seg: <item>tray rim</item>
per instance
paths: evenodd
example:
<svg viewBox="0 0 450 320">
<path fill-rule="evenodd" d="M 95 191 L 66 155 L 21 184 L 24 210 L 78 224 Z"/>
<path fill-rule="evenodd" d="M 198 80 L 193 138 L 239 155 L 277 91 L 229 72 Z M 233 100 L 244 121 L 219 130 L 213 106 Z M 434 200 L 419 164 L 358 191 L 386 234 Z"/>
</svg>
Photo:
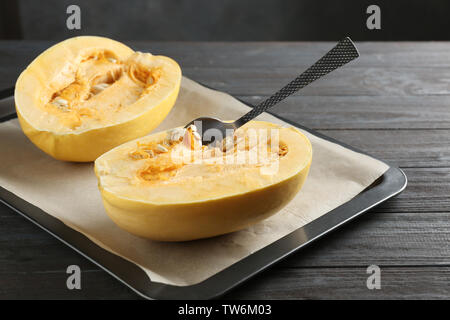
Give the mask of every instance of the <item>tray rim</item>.
<svg viewBox="0 0 450 320">
<path fill-rule="evenodd" d="M 402 170 L 365 152 L 315 131 L 293 121 L 268 112 L 273 116 L 288 123 L 326 140 L 340 145 L 351 150 L 370 156 L 389 165 L 389 169 L 370 186 L 349 201 L 255 252 L 224 269 L 210 277 L 196 284 L 185 286 L 176 286 L 152 281 L 142 269 L 133 263 L 100 247 L 80 233 L 69 227 L 56 218 L 9 191 L 0 186 L 0 202 L 36 225 L 102 269 L 129 288 L 139 296 L 146 299 L 208 299 L 217 298 L 283 259 L 296 252 L 318 239 L 335 230 L 379 204 L 400 193 L 407 187 L 407 177 Z M 0 99 L 9 98 L 14 91 L 13 87 L 0 91 Z M 14 113 L 0 117 L 0 123 L 14 118 Z M 251 108 L 249 103 L 232 96 Z M 71 243 L 70 238 L 75 238 L 77 244 Z M 360 208 L 357 204 L 367 204 Z M 370 197 L 377 199 L 370 202 Z M 350 215 L 347 210 L 352 210 Z M 203 86 L 214 89 L 200 83 Z"/>
</svg>

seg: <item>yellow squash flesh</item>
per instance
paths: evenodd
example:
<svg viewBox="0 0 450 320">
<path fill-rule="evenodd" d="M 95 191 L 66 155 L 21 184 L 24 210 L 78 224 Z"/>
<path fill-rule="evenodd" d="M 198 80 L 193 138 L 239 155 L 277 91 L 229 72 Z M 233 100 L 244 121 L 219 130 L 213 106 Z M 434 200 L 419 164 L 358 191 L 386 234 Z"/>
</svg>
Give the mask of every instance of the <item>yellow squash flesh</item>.
<svg viewBox="0 0 450 320">
<path fill-rule="evenodd" d="M 70 161 L 87 162 L 92 161 L 105 152 L 123 143 L 147 134 L 158 126 L 170 111 L 176 101 L 181 81 L 181 69 L 175 61 L 167 57 L 135 52 L 124 44 L 107 38 L 88 36 L 82 36 L 69 39 L 59 43 L 43 52 L 24 70 L 17 80 L 15 92 L 15 101 L 18 118 L 25 135 L 39 148 L 56 159 Z"/>
<path fill-rule="evenodd" d="M 120 227 L 136 235 L 154 240 L 165 241 L 184 241 L 210 237 L 237 231 L 271 216 L 285 206 L 300 190 L 307 177 L 312 158 L 312 148 L 310 142 L 301 132 L 294 128 L 285 128 L 266 122 L 252 121 L 237 131 L 235 139 L 226 149 L 203 147 L 199 144 L 185 143 L 192 134 L 187 130 L 178 141 L 180 135 L 176 135 L 173 142 L 174 131 L 162 132 L 131 141 L 113 149 L 98 158 L 95 162 L 95 170 L 105 209 L 110 218 Z M 258 152 L 256 159 L 249 156 L 250 152 Z M 192 150 L 187 158 L 181 151 Z M 237 162 L 238 155 L 244 155 L 243 161 Z M 278 132 L 277 140 L 272 136 L 273 132 Z M 270 139 L 260 139 L 264 135 Z"/>
</svg>

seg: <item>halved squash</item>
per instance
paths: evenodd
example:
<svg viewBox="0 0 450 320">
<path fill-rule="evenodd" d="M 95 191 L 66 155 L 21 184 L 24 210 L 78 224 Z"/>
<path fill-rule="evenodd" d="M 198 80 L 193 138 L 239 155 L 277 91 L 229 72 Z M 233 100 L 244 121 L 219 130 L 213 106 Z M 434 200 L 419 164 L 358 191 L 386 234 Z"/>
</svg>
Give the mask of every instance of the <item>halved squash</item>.
<svg viewBox="0 0 450 320">
<path fill-rule="evenodd" d="M 86 162 L 94 160 L 103 153 L 125 142 L 147 134 L 161 122 L 172 108 L 178 95 L 181 79 L 181 71 L 179 65 L 173 60 L 167 57 L 135 52 L 124 44 L 107 38 L 90 36 L 81 36 L 62 41 L 43 52 L 22 72 L 17 81 L 15 92 L 15 101 L 18 118 L 24 132 L 33 143 L 49 155 L 61 160 Z"/>
<path fill-rule="evenodd" d="M 233 138 L 227 138 L 219 146 L 207 147 L 201 145 L 195 127 L 186 129 L 178 128 L 150 135 L 121 145 L 100 156 L 95 162 L 95 170 L 105 209 L 110 218 L 120 227 L 138 236 L 161 241 L 183 241 L 215 236 L 239 230 L 264 219 L 280 210 L 297 194 L 306 179 L 312 159 L 312 148 L 308 138 L 295 128 L 286 128 L 267 122 L 252 121 L 236 131 Z"/>
</svg>

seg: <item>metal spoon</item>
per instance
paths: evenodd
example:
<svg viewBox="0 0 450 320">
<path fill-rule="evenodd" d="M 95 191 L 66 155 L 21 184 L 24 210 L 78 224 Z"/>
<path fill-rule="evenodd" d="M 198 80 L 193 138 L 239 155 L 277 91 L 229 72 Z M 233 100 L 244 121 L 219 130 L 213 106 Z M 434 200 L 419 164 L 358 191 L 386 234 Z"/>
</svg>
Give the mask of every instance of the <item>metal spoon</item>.
<svg viewBox="0 0 450 320">
<path fill-rule="evenodd" d="M 233 122 L 225 122 L 213 117 L 200 117 L 188 123 L 185 128 L 191 125 L 202 128 L 199 130 L 202 134 L 202 144 L 207 145 L 213 142 L 222 140 L 222 138 L 232 134 L 235 130 L 256 117 L 287 97 L 316 80 L 336 69 L 359 57 L 358 51 L 351 39 L 346 37 L 314 64 L 292 81 L 270 97 L 262 102 L 240 118 Z"/>
</svg>

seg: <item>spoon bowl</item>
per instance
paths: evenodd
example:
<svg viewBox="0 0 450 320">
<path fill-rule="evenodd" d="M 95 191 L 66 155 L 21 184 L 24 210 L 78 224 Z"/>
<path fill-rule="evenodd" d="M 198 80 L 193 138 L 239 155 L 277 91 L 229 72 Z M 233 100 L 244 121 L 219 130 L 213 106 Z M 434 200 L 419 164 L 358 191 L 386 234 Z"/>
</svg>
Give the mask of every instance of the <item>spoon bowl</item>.
<svg viewBox="0 0 450 320">
<path fill-rule="evenodd" d="M 228 136 L 232 135 L 235 130 L 240 127 L 236 122 L 229 122 L 223 121 L 217 118 L 211 117 L 200 117 L 194 120 L 193 120 L 184 127 L 187 128 L 192 125 L 194 125 L 201 136 L 203 145 L 208 145 L 220 142 L 221 141 Z"/>
</svg>

